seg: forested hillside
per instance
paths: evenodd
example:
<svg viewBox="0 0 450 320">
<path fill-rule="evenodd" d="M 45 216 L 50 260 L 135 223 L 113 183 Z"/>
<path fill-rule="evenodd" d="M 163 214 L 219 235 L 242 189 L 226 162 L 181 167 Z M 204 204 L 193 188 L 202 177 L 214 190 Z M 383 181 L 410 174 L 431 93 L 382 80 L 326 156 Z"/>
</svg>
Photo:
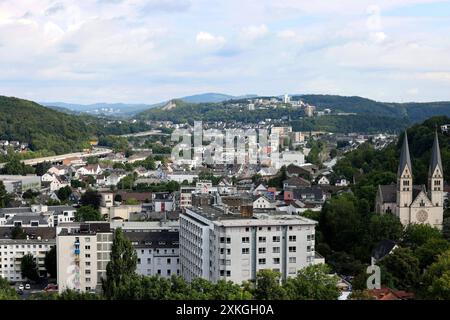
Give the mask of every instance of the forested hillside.
<svg viewBox="0 0 450 320">
<path fill-rule="evenodd" d="M 89 140 L 93 138 L 99 138 L 109 135 L 116 135 L 148 130 L 150 127 L 142 122 L 133 123 L 124 121 L 118 122 L 113 122 L 84 115 L 71 115 L 48 108 L 42 106 L 34 102 L 15 98 L 0 96 L 0 139 L 5 140 L 14 140 L 23 143 L 28 143 L 31 151 L 38 151 L 42 154 L 47 154 L 51 153 L 60 154 L 79 151 L 89 146 Z"/>
</svg>

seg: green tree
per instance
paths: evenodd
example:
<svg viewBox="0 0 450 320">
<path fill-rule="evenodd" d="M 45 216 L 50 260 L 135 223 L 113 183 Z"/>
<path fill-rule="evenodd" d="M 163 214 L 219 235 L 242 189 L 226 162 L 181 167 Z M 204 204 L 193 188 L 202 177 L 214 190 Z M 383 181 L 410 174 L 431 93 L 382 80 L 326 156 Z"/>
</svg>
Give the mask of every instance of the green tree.
<svg viewBox="0 0 450 320">
<path fill-rule="evenodd" d="M 320 228 L 326 241 L 333 250 L 350 252 L 361 241 L 363 232 L 361 217 L 357 209 L 357 199 L 353 196 L 349 194 L 341 194 L 341 195 L 334 197 L 325 203 L 323 207 L 319 223 Z"/>
<path fill-rule="evenodd" d="M 287 295 L 288 299 L 295 300 L 337 300 L 340 295 L 340 291 L 337 287 L 338 280 L 339 280 L 337 276 L 330 276 L 331 270 L 327 265 L 323 264 L 309 266 L 298 271 L 297 277 L 288 278 L 283 286 Z"/>
<path fill-rule="evenodd" d="M 57 257 L 56 246 L 52 246 L 50 250 L 46 252 L 44 262 L 45 268 L 48 274 L 50 274 L 51 279 L 52 278 L 56 278 L 57 276 Z"/>
<path fill-rule="evenodd" d="M 368 231 L 368 235 L 372 243 L 375 244 L 382 240 L 387 240 L 398 241 L 401 237 L 403 233 L 403 226 L 398 218 L 392 214 L 387 213 L 382 215 L 378 214 L 373 214 L 370 220 Z"/>
<path fill-rule="evenodd" d="M 414 249 L 424 244 L 429 240 L 434 238 L 437 239 L 442 239 L 442 234 L 438 229 L 431 226 L 427 224 L 409 224 L 406 228 L 404 232 L 403 240 L 403 244 Z"/>
<path fill-rule="evenodd" d="M 101 200 L 101 196 L 98 191 L 90 189 L 89 188 L 81 197 L 81 205 L 84 206 L 91 206 L 95 209 L 98 210 L 100 206 Z"/>
<path fill-rule="evenodd" d="M 21 271 L 22 277 L 28 279 L 32 281 L 34 281 L 38 280 L 39 276 L 37 265 L 34 256 L 30 254 L 27 254 L 22 257 L 21 262 Z"/>
<path fill-rule="evenodd" d="M 438 260 L 429 267 L 426 271 L 422 279 L 423 283 L 423 288 L 421 292 L 421 296 L 426 299 L 441 300 L 450 300 L 450 250 L 448 250 L 439 256 Z"/>
<path fill-rule="evenodd" d="M 101 216 L 100 212 L 90 205 L 86 205 L 88 206 L 83 206 L 79 208 L 75 214 L 75 221 L 81 222 L 90 221 L 102 221 L 103 219 L 102 214 Z"/>
<path fill-rule="evenodd" d="M 421 269 L 425 269 L 426 267 L 430 265 L 437 260 L 438 256 L 450 248 L 450 244 L 447 240 L 443 239 L 435 238 L 431 238 L 426 242 L 422 245 L 417 248 L 414 252 L 415 256 L 419 259 Z"/>
<path fill-rule="evenodd" d="M 139 203 L 140 202 L 136 199 L 134 198 L 130 198 L 126 200 L 125 203 L 127 205 L 138 205 Z"/>
<path fill-rule="evenodd" d="M 12 175 L 24 175 L 34 173 L 34 171 L 33 167 L 26 165 L 19 160 L 19 159 L 15 157 L 5 164 L 5 166 L 1 169 L 1 173 L 3 174 Z"/>
<path fill-rule="evenodd" d="M 413 290 L 418 283 L 420 275 L 419 260 L 414 255 L 411 249 L 407 248 L 400 248 L 402 247 L 396 249 L 390 254 L 383 258 L 380 262 L 380 266 L 382 266 L 382 277 L 385 276 L 385 280 L 390 282 L 395 288 L 405 290 Z"/>
<path fill-rule="evenodd" d="M 273 271 L 269 269 L 264 269 L 257 272 L 255 287 L 253 293 L 254 298 L 258 300 L 282 300 L 286 298 L 286 293 L 284 289 L 280 284 L 280 280 L 281 276 L 280 273 Z"/>
<path fill-rule="evenodd" d="M 65 202 L 68 201 L 69 198 L 72 193 L 72 190 L 70 186 L 66 186 L 64 187 L 59 189 L 57 192 L 58 200 L 59 198 L 61 202 Z"/>
<path fill-rule="evenodd" d="M 121 291 L 134 278 L 137 262 L 137 255 L 130 241 L 125 237 L 121 228 L 117 228 L 115 232 L 110 259 L 106 269 L 106 279 L 102 279 L 103 291 L 106 297 L 112 299 L 117 297 L 117 293 Z"/>
<path fill-rule="evenodd" d="M 51 162 L 41 162 L 36 165 L 35 172 L 38 176 L 42 176 L 50 169 L 52 165 Z"/>
<path fill-rule="evenodd" d="M 4 185 L 3 181 L 0 181 L 0 208 L 3 208 L 8 206 L 10 199 L 9 195 L 8 194 Z"/>
<path fill-rule="evenodd" d="M 0 300 L 18 300 L 19 298 L 18 294 L 16 292 L 10 285 L 7 280 L 2 277 L 0 277 Z"/>
</svg>

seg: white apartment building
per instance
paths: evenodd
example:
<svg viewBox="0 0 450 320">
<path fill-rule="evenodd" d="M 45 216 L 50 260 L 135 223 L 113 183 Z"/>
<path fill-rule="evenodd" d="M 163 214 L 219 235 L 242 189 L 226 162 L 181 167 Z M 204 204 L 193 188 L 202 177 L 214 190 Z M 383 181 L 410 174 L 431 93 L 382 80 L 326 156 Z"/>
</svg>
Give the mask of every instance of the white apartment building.
<svg viewBox="0 0 450 320">
<path fill-rule="evenodd" d="M 138 258 L 136 272 L 141 275 L 150 276 L 158 275 L 162 277 L 170 277 L 173 275 L 180 275 L 179 242 L 179 232 L 175 229 L 169 229 L 167 230 L 124 230 L 124 235 L 130 240 L 136 251 Z"/>
<path fill-rule="evenodd" d="M 109 223 L 99 222 L 89 222 L 87 223 L 70 223 L 59 226 L 56 240 L 57 256 L 57 277 L 59 292 L 61 293 L 68 289 L 76 290 L 82 292 L 101 292 L 101 279 L 106 277 L 106 266 L 110 260 L 110 256 L 113 239 L 113 235 Z"/>
<path fill-rule="evenodd" d="M 33 227 L 54 227 L 61 223 L 74 221 L 75 217 L 76 209 L 70 206 L 48 206 L 39 204 L 26 207 L 4 208 L 0 209 L 0 226 L 10 226 Z"/>
<path fill-rule="evenodd" d="M 45 276 L 47 272 L 45 268 L 45 258 L 46 252 L 50 250 L 55 244 L 55 228 L 45 227 L 47 228 L 24 228 L 23 230 L 27 235 L 27 239 L 12 239 L 12 228 L 8 227 L 0 227 L 0 276 L 12 282 L 20 282 L 24 281 L 21 274 L 21 260 L 24 255 L 30 254 L 35 257 L 40 276 Z"/>
<path fill-rule="evenodd" d="M 192 194 L 197 191 L 197 187 L 183 186 L 180 189 L 180 206 L 181 208 L 190 207 L 192 204 Z"/>
<path fill-rule="evenodd" d="M 238 283 L 249 280 L 254 280 L 258 271 L 264 269 L 270 269 L 280 272 L 283 279 L 296 275 L 298 270 L 315 263 L 315 221 L 303 217 L 283 214 L 256 214 L 252 216 L 243 216 L 239 214 L 228 213 L 217 207 L 209 207 L 205 208 L 186 208 L 185 213 L 180 215 L 180 252 L 181 274 L 188 282 L 199 276 L 210 281 L 216 282 L 221 279 L 228 280 Z"/>
</svg>

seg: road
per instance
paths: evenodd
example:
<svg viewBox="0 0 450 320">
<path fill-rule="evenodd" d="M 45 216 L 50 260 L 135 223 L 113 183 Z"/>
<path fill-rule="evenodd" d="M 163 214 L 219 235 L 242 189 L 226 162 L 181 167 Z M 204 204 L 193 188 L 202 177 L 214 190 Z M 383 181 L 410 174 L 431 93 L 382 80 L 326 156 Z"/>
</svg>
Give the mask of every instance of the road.
<svg viewBox="0 0 450 320">
<path fill-rule="evenodd" d="M 130 134 L 121 135 L 121 137 L 141 137 L 155 135 L 159 136 L 166 135 L 170 135 L 166 133 L 162 133 L 161 130 L 149 130 L 151 131 L 147 131 Z"/>
<path fill-rule="evenodd" d="M 27 165 L 31 165 L 31 166 L 35 165 L 39 163 L 48 162 L 59 162 L 69 158 L 76 157 L 84 158 L 93 156 L 97 156 L 106 155 L 113 152 L 111 149 L 105 148 L 96 148 L 92 151 L 88 152 L 79 152 L 73 153 L 54 156 L 37 158 L 32 159 L 22 160 L 21 162 Z M 1 163 L 0 168 L 4 167 L 5 163 Z"/>
</svg>

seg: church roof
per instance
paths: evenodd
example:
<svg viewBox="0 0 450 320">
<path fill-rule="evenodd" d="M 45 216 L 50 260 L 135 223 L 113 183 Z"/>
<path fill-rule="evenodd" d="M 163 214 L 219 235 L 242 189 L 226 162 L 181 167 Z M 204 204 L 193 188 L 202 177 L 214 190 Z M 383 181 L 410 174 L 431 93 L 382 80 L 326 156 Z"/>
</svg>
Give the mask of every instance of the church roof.
<svg viewBox="0 0 450 320">
<path fill-rule="evenodd" d="M 412 168 L 408 143 L 407 133 L 406 129 L 405 131 L 402 148 L 401 151 L 400 161 L 397 175 L 400 176 L 403 172 L 407 165 L 409 169 L 411 173 L 412 172 Z"/>
<path fill-rule="evenodd" d="M 442 169 L 442 164 L 440 151 L 438 137 L 437 132 L 436 130 L 435 137 L 432 149 L 431 160 L 429 170 L 429 176 L 431 176 L 434 172 L 436 168 L 438 166 L 442 174 L 443 170 Z"/>
<path fill-rule="evenodd" d="M 392 185 L 380 185 L 380 190 L 382 195 L 383 203 L 395 203 L 396 201 L 396 185 L 394 184 L 390 184 Z"/>
</svg>

